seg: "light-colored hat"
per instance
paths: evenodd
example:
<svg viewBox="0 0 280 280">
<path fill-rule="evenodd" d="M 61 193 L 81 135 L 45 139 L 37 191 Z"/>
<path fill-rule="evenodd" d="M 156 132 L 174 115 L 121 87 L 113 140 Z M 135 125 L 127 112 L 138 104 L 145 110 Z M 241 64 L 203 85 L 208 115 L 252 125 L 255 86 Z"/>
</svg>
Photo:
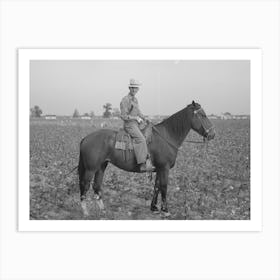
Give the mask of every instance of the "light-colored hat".
<svg viewBox="0 0 280 280">
<path fill-rule="evenodd" d="M 138 81 L 134 79 L 130 79 L 129 87 L 135 87 L 139 88 L 142 84 Z"/>
</svg>

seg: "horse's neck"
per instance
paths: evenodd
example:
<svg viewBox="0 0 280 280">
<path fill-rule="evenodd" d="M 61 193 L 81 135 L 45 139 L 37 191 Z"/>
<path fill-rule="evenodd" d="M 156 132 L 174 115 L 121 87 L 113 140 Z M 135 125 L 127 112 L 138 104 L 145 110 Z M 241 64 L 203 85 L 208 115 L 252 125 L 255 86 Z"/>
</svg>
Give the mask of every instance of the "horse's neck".
<svg viewBox="0 0 280 280">
<path fill-rule="evenodd" d="M 176 143 L 177 147 L 180 147 L 184 141 L 186 137 L 190 130 L 190 128 L 186 128 L 186 129 L 183 134 L 177 135 L 172 131 L 168 130 L 167 131 L 168 135 L 169 133 L 170 140 L 171 138 L 173 142 Z"/>
<path fill-rule="evenodd" d="M 186 122 L 178 124 L 177 130 L 176 127 L 169 126 L 168 123 L 168 119 L 163 122 L 159 124 L 158 123 L 158 128 L 165 134 L 165 138 L 166 137 L 170 140 L 178 147 L 180 147 L 185 139 L 191 128 L 190 122 L 187 120 Z"/>
</svg>

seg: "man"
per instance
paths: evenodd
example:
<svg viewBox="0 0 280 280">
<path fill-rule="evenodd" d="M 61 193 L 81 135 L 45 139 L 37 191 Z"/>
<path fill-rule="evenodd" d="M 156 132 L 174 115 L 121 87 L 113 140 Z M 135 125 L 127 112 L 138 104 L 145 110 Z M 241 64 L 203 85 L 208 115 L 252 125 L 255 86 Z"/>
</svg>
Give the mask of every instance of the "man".
<svg viewBox="0 0 280 280">
<path fill-rule="evenodd" d="M 141 112 L 139 108 L 138 102 L 135 96 L 139 89 L 141 84 L 137 81 L 133 79 L 130 79 L 129 89 L 129 93 L 122 100 L 120 104 L 121 116 L 124 122 L 124 127 L 125 131 L 129 133 L 134 140 L 134 149 L 136 157 L 137 162 L 140 166 L 140 172 L 149 172 L 154 170 L 156 168 L 152 164 L 149 155 L 145 137 L 140 130 L 139 125 L 142 122 L 146 120 L 145 116 Z"/>
</svg>

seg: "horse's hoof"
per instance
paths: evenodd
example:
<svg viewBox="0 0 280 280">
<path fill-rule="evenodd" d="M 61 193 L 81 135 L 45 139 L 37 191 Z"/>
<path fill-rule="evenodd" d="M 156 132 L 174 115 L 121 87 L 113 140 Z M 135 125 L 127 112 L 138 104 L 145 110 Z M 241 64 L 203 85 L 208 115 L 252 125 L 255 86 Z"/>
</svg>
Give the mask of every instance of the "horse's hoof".
<svg viewBox="0 0 280 280">
<path fill-rule="evenodd" d="M 153 206 L 149 209 L 153 212 L 151 213 L 158 214 L 160 213 L 159 209 L 155 206 Z"/>
<path fill-rule="evenodd" d="M 171 213 L 167 211 L 161 211 L 161 215 L 164 217 L 170 217 L 171 215 Z"/>
<path fill-rule="evenodd" d="M 90 216 L 89 215 L 89 211 L 88 213 L 86 202 L 84 200 L 82 203 L 81 201 L 81 206 L 83 211 L 83 215 L 86 217 Z"/>
<path fill-rule="evenodd" d="M 99 199 L 97 200 L 96 201 L 96 202 L 100 210 L 104 210 L 105 208 L 104 204 L 102 200 L 103 199 Z"/>
<path fill-rule="evenodd" d="M 83 211 L 83 216 L 85 217 L 89 217 L 89 213 L 87 211 Z"/>
</svg>

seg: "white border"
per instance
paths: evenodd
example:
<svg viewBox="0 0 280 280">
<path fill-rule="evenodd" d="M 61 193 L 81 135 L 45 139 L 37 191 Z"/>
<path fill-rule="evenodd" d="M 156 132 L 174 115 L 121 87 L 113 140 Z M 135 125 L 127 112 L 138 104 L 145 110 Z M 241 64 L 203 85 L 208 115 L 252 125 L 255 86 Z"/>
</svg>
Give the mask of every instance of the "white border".
<svg viewBox="0 0 280 280">
<path fill-rule="evenodd" d="M 18 94 L 19 100 L 18 123 L 19 136 L 18 143 L 19 159 L 18 164 L 19 176 L 18 180 L 19 184 L 18 189 L 19 202 L 18 209 L 18 230 L 21 231 L 261 231 L 262 227 L 262 155 L 262 94 L 261 49 L 18 49 Z M 250 60 L 251 64 L 251 177 L 251 219 L 244 221 L 232 220 L 224 221 L 220 220 L 184 221 L 164 220 L 154 221 L 124 221 L 66 220 L 59 221 L 47 220 L 29 220 L 29 103 L 29 73 L 30 60 L 42 60 L 132 60 L 142 59 L 149 60 L 235 60 Z"/>
</svg>

